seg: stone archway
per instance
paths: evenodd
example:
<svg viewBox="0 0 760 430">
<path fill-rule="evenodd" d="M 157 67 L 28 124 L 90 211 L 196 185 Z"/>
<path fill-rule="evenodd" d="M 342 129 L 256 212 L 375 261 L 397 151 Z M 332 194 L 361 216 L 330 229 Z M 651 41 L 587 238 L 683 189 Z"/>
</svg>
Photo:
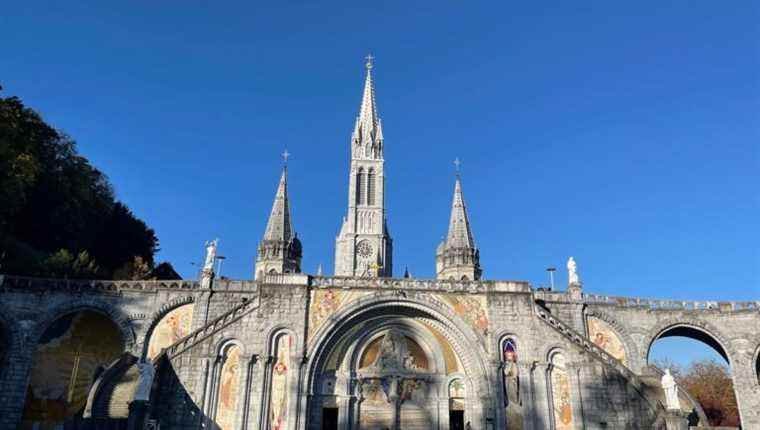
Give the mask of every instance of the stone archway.
<svg viewBox="0 0 760 430">
<path fill-rule="evenodd" d="M 338 409 L 339 428 L 382 429 L 448 428 L 451 375 L 455 376 L 466 388 L 454 394 L 465 393 L 475 401 L 459 398 L 458 402 L 466 404 L 464 416 L 474 430 L 484 428 L 486 411 L 492 408 L 493 399 L 483 360 L 486 355 L 481 346 L 471 341 L 477 337 L 474 333 L 464 333 L 463 326 L 443 315 L 445 308 L 438 309 L 435 303 L 421 303 L 415 300 L 376 297 L 337 314 L 330 328 L 324 327 L 313 346 L 314 351 L 308 365 L 307 386 L 310 394 L 305 428 L 320 428 L 326 408 Z"/>
<path fill-rule="evenodd" d="M 62 314 L 51 321 L 39 336 L 32 362 L 23 413 L 22 428 L 52 428 L 79 420 L 86 403 L 90 387 L 102 370 L 122 354 L 126 346 L 121 328 L 110 316 L 94 309 L 80 309 Z"/>
<path fill-rule="evenodd" d="M 729 350 L 725 347 L 725 343 L 720 341 L 718 336 L 704 327 L 694 325 L 687 323 L 674 323 L 661 328 L 654 336 L 649 339 L 646 351 L 646 355 L 645 359 L 648 361 L 650 352 L 653 345 L 658 339 L 669 337 L 686 337 L 703 343 L 715 350 L 726 362 L 726 364 L 731 365 Z"/>
<path fill-rule="evenodd" d="M 684 322 L 672 322 L 661 324 L 653 330 L 646 346 L 644 361 L 651 366 L 650 357 L 653 346 L 660 339 L 671 337 L 678 337 L 687 338 L 707 346 L 716 352 L 725 362 L 729 370 L 740 421 L 742 421 L 742 413 L 740 405 L 740 394 L 737 384 L 737 364 L 736 355 L 730 346 L 715 328 L 703 322 L 696 324 Z M 702 410 L 703 405 L 698 405 L 699 399 L 691 397 L 691 393 L 679 394 L 682 409 L 686 404 L 695 403 L 693 413 L 698 414 L 701 425 L 705 424 L 710 415 L 708 410 Z M 652 370 L 657 368 L 653 365 Z M 688 399 L 686 403 L 683 399 Z"/>
</svg>

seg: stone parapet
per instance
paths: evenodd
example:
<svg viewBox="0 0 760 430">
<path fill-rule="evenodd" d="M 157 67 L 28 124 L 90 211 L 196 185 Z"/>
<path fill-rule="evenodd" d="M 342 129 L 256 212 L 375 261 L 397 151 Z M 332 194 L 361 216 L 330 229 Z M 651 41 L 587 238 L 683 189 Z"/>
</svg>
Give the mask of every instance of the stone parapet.
<svg viewBox="0 0 760 430">
<path fill-rule="evenodd" d="M 121 290 L 138 291 L 153 291 L 162 289 L 185 290 L 194 290 L 200 288 L 199 282 L 194 280 L 151 280 L 139 281 L 117 280 L 88 280 L 54 279 L 0 275 L 0 291 L 21 290 L 28 292 L 42 292 L 52 290 L 64 292 L 101 292 L 118 294 Z"/>
<path fill-rule="evenodd" d="M 476 281 L 454 280 L 413 279 L 403 278 L 367 278 L 345 277 L 310 277 L 310 286 L 318 288 L 342 288 L 346 289 L 357 288 L 397 289 L 442 292 L 451 292 L 481 294 L 488 293 L 530 293 L 532 290 L 529 283 L 524 281 Z"/>
<path fill-rule="evenodd" d="M 707 310 L 724 312 L 743 311 L 747 311 L 760 312 L 760 301 L 688 301 L 672 300 L 650 299 L 634 297 L 624 297 L 589 294 L 583 294 L 582 301 L 589 304 L 599 304 L 629 307 L 642 307 L 649 308 L 653 310 L 682 310 L 703 311 Z"/>
</svg>

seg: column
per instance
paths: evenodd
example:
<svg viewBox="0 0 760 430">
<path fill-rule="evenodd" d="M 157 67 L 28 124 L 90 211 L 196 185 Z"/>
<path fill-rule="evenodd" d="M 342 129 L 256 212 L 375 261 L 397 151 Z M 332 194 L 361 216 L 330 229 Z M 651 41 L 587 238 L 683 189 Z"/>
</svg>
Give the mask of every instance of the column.
<svg viewBox="0 0 760 430">
<path fill-rule="evenodd" d="M 532 373 L 531 383 L 534 402 L 533 403 L 534 407 L 532 412 L 532 428 L 536 430 L 541 429 L 547 429 L 551 428 L 552 418 L 552 412 L 550 406 L 549 387 L 550 385 L 548 380 L 550 368 L 549 363 L 535 362 L 532 365 Z"/>
</svg>

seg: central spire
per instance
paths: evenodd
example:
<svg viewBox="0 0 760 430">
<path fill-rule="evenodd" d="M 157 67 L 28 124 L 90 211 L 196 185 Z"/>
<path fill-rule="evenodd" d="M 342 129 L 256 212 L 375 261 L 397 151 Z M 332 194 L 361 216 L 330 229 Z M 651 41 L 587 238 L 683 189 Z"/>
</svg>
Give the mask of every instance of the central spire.
<svg viewBox="0 0 760 430">
<path fill-rule="evenodd" d="M 378 123 L 378 117 L 375 99 L 374 86 L 372 75 L 372 71 L 373 65 L 372 60 L 375 58 L 371 55 L 366 56 L 367 62 L 365 66 L 367 70 L 366 75 L 362 101 L 359 116 L 359 121 L 361 129 L 374 131 L 377 127 Z"/>
<path fill-rule="evenodd" d="M 354 144 L 354 149 L 351 156 L 358 158 L 382 158 L 382 143 L 383 139 L 382 126 L 377 110 L 372 70 L 374 66 L 372 54 L 366 57 L 366 75 L 362 99 L 359 114 L 357 118 L 352 136 L 352 140 Z"/>
<path fill-rule="evenodd" d="M 335 274 L 339 276 L 374 277 L 392 276 L 392 241 L 388 232 L 384 202 L 385 181 L 384 170 L 384 147 L 382 127 L 377 111 L 372 70 L 374 66 L 373 57 L 369 55 L 365 64 L 366 72 L 361 104 L 351 138 L 348 198 L 348 209 L 336 241 Z"/>
</svg>

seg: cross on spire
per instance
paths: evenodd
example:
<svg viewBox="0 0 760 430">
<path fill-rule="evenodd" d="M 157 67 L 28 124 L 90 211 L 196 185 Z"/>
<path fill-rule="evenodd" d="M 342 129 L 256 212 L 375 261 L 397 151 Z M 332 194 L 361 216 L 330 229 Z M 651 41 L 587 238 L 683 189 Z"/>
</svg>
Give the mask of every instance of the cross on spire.
<svg viewBox="0 0 760 430">
<path fill-rule="evenodd" d="M 373 61 L 375 57 L 370 54 L 368 54 L 365 58 L 367 61 L 365 65 L 368 70 L 373 68 Z"/>
<path fill-rule="evenodd" d="M 453 163 L 454 163 L 456 171 L 456 174 L 459 175 L 460 171 L 461 164 L 462 164 L 461 160 L 457 157 L 454 161 Z"/>
<path fill-rule="evenodd" d="M 281 155 L 283 159 L 284 165 L 287 166 L 287 161 L 291 154 L 285 149 L 283 153 Z"/>
</svg>

